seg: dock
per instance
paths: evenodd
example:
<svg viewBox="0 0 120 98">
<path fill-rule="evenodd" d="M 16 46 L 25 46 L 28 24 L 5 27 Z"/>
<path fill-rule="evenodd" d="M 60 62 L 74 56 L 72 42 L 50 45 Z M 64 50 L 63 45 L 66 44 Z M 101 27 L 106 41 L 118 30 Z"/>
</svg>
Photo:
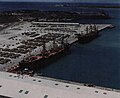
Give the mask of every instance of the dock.
<svg viewBox="0 0 120 98">
<path fill-rule="evenodd" d="M 66 81 L 51 79 L 53 78 L 41 77 L 42 76 L 36 77 L 30 77 L 26 75 L 23 76 L 21 75 L 10 73 L 4 72 L 0 72 L 0 98 L 120 98 L 120 91 L 118 90 L 106 88 L 99 87 L 92 85 L 83 84 L 70 82 Z"/>
<path fill-rule="evenodd" d="M 5 72 L 7 69 L 16 67 L 22 60 L 32 55 L 36 55 L 40 54 L 43 49 L 43 43 L 47 44 L 46 45 L 46 49 L 48 50 L 52 49 L 53 41 L 56 40 L 58 46 L 59 46 L 61 42 L 60 41 L 62 38 L 66 42 L 70 44 L 77 42 L 76 34 L 85 34 L 87 33 L 86 28 L 87 27 L 96 25 L 99 31 L 103 30 L 107 28 L 111 28 L 114 27 L 110 24 L 85 24 L 73 23 L 43 22 L 19 22 L 13 24 L 9 26 L 5 26 L 3 30 L 1 27 L 5 25 L 1 25 L 0 38 L 0 98 L 120 98 L 120 91 L 118 90 L 107 88 L 97 86 L 90 84 L 83 84 L 67 81 L 60 80 L 51 78 L 34 75 L 34 77 L 32 77 L 26 74 L 24 74 L 16 73 L 18 74 Z"/>
<path fill-rule="evenodd" d="M 23 22 L 19 22 L 15 23 L 0 31 L 0 70 L 2 71 L 6 71 L 6 69 L 16 66 L 22 60 L 28 57 L 28 56 L 40 54 L 42 50 L 43 41 L 45 44 L 46 42 L 46 49 L 48 50 L 52 48 L 52 43 L 54 39 L 55 39 L 59 47 L 61 38 L 64 38 L 64 41 L 70 44 L 72 44 L 76 42 L 78 40 L 75 35 L 78 34 L 86 34 L 86 27 L 96 25 L 98 29 L 98 31 L 100 31 L 111 27 L 111 24 L 87 24 L 71 23 L 53 22 L 33 22 L 35 21 L 29 22 L 25 22 L 25 21 Z"/>
</svg>

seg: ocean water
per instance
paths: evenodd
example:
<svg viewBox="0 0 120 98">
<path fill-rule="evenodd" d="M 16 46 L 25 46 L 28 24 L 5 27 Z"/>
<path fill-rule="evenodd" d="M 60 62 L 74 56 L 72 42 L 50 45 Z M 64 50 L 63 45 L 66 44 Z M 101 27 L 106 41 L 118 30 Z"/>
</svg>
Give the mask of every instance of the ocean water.
<svg viewBox="0 0 120 98">
<path fill-rule="evenodd" d="M 106 19 L 108 20 L 103 19 L 97 20 L 99 19 L 91 20 L 92 19 L 84 20 L 78 20 L 79 23 L 110 23 L 117 27 L 113 28 L 114 29 L 106 29 L 100 32 L 101 36 L 91 42 L 87 44 L 82 45 L 77 43 L 72 46 L 70 50 L 71 52 L 72 53 L 68 55 L 54 63 L 50 65 L 44 69 L 41 70 L 37 73 L 42 73 L 44 76 L 51 77 L 59 79 L 67 80 L 75 82 L 84 83 L 88 83 L 100 86 L 108 87 L 113 88 L 120 89 L 120 13 L 120 9 L 104 9 L 107 10 L 109 12 L 112 17 L 115 17 L 112 19 Z"/>
<path fill-rule="evenodd" d="M 88 83 L 100 86 L 103 86 L 113 88 L 120 89 L 120 13 L 120 9 L 106 9 L 101 9 L 107 11 L 113 18 L 111 19 L 87 19 L 79 20 L 76 22 L 83 23 L 104 23 L 110 23 L 116 26 L 115 28 L 111 29 L 106 29 L 100 32 L 101 36 L 89 43 L 82 45 L 83 44 L 74 43 L 70 50 L 71 52 L 70 54 L 65 56 L 59 60 L 51 64 L 47 67 L 43 69 L 38 71 L 37 73 L 42 73 L 43 76 L 45 76 L 60 79 L 67 80 L 75 82 L 84 83 Z M 38 10 L 49 11 L 56 11 L 54 10 L 61 11 L 95 11 L 102 10 L 100 9 L 80 9 L 80 8 L 73 5 L 73 6 L 69 4 L 63 3 L 59 4 L 55 3 L 26 3 L 15 3 L 17 2 L 12 3 L 8 2 L 9 3 L 1 2 L 0 3 L 0 11 L 13 10 L 29 9 Z M 69 7 L 61 6 L 56 7 L 55 5 L 62 5 L 70 5 Z M 82 4 L 77 4 L 80 5 Z"/>
</svg>

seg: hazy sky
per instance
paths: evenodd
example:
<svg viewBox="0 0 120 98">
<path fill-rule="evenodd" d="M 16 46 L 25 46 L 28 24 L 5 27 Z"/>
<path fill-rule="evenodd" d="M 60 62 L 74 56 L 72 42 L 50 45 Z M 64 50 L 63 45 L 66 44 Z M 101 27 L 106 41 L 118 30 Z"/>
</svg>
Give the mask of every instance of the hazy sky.
<svg viewBox="0 0 120 98">
<path fill-rule="evenodd" d="M 119 2 L 120 4 L 120 0 L 0 0 L 1 1 L 34 1 L 39 2 L 37 1 L 44 2 L 62 2 L 71 1 L 69 2 L 73 1 L 76 2 L 74 1 L 79 2 L 111 2 L 109 3 L 115 2 Z"/>
</svg>

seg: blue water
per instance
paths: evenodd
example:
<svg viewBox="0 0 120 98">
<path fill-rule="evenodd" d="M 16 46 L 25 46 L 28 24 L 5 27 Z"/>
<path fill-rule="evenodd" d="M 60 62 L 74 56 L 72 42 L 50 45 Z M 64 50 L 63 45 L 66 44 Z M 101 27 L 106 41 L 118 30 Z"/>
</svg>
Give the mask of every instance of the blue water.
<svg viewBox="0 0 120 98">
<path fill-rule="evenodd" d="M 115 28 L 111 29 L 107 29 L 100 32 L 101 36 L 96 39 L 90 43 L 83 45 L 77 44 L 77 43 L 72 46 L 71 50 L 71 54 L 61 59 L 53 64 L 44 69 L 39 71 L 40 73 L 41 71 L 44 76 L 47 76 L 60 79 L 68 80 L 76 82 L 89 83 L 94 84 L 100 86 L 108 87 L 113 88 L 120 89 L 120 13 L 120 9 L 106 9 L 110 14 L 110 15 L 114 17 L 113 19 L 105 20 L 89 20 L 77 20 L 81 23 L 110 23 L 116 26 Z"/>
<path fill-rule="evenodd" d="M 81 45 L 77 43 L 72 46 L 70 50 L 71 52 L 70 54 L 62 58 L 56 62 L 55 62 L 49 66 L 43 69 L 38 71 L 38 73 L 42 73 L 45 76 L 53 77 L 54 78 L 68 80 L 76 82 L 85 83 L 91 83 L 99 86 L 103 86 L 107 87 L 120 89 L 120 13 L 120 9 L 102 9 L 103 10 L 107 11 L 113 18 L 114 19 L 91 19 L 78 20 L 77 22 L 82 23 L 110 23 L 116 26 L 115 28 L 111 29 L 107 29 L 100 32 L 101 36 L 96 39 L 93 41 L 87 44 Z M 17 2 L 12 3 L 8 2 L 9 3 L 1 2 L 0 5 L 0 11 L 13 10 L 30 9 L 48 11 L 56 11 L 54 10 L 60 11 L 58 10 L 65 11 L 85 11 L 83 10 L 91 11 L 95 11 L 102 10 L 100 9 L 81 9 L 77 7 L 73 6 L 65 7 L 55 7 L 56 3 L 15 3 Z M 70 5 L 70 4 L 65 3 L 65 4 Z"/>
</svg>

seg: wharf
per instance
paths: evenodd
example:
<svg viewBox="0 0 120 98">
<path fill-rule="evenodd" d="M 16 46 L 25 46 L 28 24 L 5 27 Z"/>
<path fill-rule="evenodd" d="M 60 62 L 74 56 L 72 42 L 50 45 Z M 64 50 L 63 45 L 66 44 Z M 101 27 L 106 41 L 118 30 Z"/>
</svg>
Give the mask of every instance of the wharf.
<svg viewBox="0 0 120 98">
<path fill-rule="evenodd" d="M 53 40 L 55 39 L 59 47 L 60 43 L 61 38 L 65 37 L 64 38 L 64 41 L 70 44 L 71 44 L 77 41 L 78 40 L 75 35 L 78 34 L 86 34 L 86 27 L 96 25 L 98 29 L 98 31 L 100 31 L 106 28 L 111 27 L 111 24 L 88 24 L 70 23 L 52 22 L 17 22 L 19 23 L 15 23 L 0 31 L 0 70 L 2 71 L 6 71 L 6 69 L 13 67 L 19 63 L 22 60 L 28 57 L 28 56 L 40 54 L 43 48 L 42 46 L 44 41 L 46 44 L 46 49 L 48 50 L 52 48 L 53 46 Z"/>
<path fill-rule="evenodd" d="M 4 72 L 0 72 L 0 98 L 120 98 L 120 91 L 114 89 L 104 88 L 93 86 L 85 84 L 74 83 L 66 81 L 56 80 L 50 78 L 44 77 L 30 77 L 25 75 L 23 76 L 18 76 L 20 75 Z"/>
</svg>

